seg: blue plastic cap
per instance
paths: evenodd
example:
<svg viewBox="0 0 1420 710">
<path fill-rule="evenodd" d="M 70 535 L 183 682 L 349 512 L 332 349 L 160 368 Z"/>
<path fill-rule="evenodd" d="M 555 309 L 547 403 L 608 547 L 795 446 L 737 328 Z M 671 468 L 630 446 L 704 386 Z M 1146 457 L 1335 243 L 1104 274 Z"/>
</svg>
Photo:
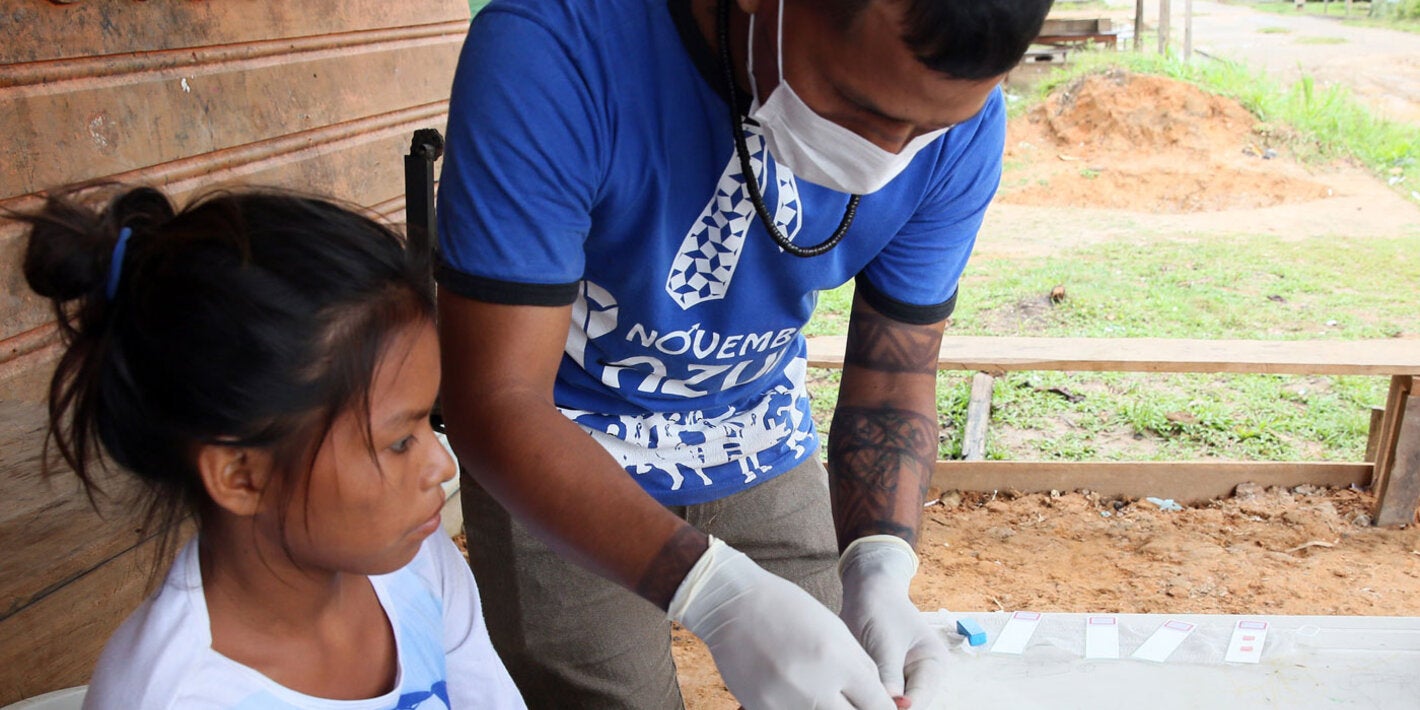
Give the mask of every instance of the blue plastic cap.
<svg viewBox="0 0 1420 710">
<path fill-rule="evenodd" d="M 978 623 L 973 620 L 964 618 L 958 620 L 956 626 L 958 633 L 967 638 L 969 646 L 980 646 L 985 644 L 987 640 L 986 632 Z"/>
</svg>

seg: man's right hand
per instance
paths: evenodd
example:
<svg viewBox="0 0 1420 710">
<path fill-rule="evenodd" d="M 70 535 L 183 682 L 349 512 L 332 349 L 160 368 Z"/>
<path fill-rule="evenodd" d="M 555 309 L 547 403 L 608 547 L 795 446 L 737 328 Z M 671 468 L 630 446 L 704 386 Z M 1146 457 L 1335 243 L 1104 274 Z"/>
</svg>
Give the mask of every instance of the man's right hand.
<svg viewBox="0 0 1420 710">
<path fill-rule="evenodd" d="M 747 710 L 790 708 L 826 710 L 895 710 L 896 705 L 879 679 L 877 667 L 841 620 L 813 597 L 792 583 L 766 571 L 740 552 L 712 537 L 709 547 L 682 582 L 670 605 L 670 616 L 706 642 L 728 688 Z"/>
</svg>

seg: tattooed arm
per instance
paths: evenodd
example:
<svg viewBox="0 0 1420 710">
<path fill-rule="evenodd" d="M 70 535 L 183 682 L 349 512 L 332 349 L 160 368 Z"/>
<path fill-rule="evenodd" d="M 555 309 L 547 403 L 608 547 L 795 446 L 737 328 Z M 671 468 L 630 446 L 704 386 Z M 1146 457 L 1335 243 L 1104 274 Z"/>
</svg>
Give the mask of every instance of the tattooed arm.
<svg viewBox="0 0 1420 710">
<path fill-rule="evenodd" d="M 913 326 L 883 316 L 858 296 L 853 303 L 839 397 L 829 434 L 828 457 L 833 508 L 840 550 L 863 536 L 886 534 L 899 536 L 915 547 L 924 499 L 938 451 L 938 430 L 935 396 L 936 364 L 945 322 Z"/>
<path fill-rule="evenodd" d="M 923 501 L 936 457 L 938 436 L 935 401 L 936 362 L 945 322 L 914 326 L 887 318 L 867 304 L 859 294 L 853 306 L 839 400 L 829 434 L 829 465 L 832 500 L 840 550 L 839 572 L 843 585 L 842 620 L 876 664 L 882 685 L 893 697 L 906 696 L 912 707 L 934 706 L 943 688 L 948 652 L 940 635 L 929 626 L 908 593 L 919 564 L 915 552 Z"/>
</svg>

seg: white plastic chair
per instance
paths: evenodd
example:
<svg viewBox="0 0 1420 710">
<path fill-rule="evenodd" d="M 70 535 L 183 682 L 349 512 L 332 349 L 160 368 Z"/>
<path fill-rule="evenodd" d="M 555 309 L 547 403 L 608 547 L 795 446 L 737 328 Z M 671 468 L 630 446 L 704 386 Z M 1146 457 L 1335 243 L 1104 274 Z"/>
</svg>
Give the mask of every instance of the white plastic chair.
<svg viewBox="0 0 1420 710">
<path fill-rule="evenodd" d="M 47 693 L 5 706 L 1 710 L 80 710 L 88 686 L 77 686 Z"/>
</svg>

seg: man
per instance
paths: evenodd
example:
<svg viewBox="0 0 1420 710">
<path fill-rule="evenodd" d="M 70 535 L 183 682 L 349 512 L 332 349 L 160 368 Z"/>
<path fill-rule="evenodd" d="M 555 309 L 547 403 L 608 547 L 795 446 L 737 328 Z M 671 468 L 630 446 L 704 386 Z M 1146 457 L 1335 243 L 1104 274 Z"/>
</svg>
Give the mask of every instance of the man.
<svg viewBox="0 0 1420 710">
<path fill-rule="evenodd" d="M 443 409 L 453 445 L 467 471 L 462 487 L 470 552 L 494 642 L 532 707 L 675 708 L 681 703 L 669 652 L 668 615 L 705 640 L 730 690 L 748 708 L 858 708 L 929 707 L 939 690 L 946 650 L 907 597 L 923 498 L 936 455 L 935 360 L 960 275 L 999 177 L 1005 112 L 997 85 L 1038 32 L 1050 0 L 494 0 L 473 22 L 455 81 L 440 199 L 440 325 L 444 356 Z M 852 279 L 857 285 L 825 475 L 806 393 L 803 327 L 820 291 Z"/>
</svg>

